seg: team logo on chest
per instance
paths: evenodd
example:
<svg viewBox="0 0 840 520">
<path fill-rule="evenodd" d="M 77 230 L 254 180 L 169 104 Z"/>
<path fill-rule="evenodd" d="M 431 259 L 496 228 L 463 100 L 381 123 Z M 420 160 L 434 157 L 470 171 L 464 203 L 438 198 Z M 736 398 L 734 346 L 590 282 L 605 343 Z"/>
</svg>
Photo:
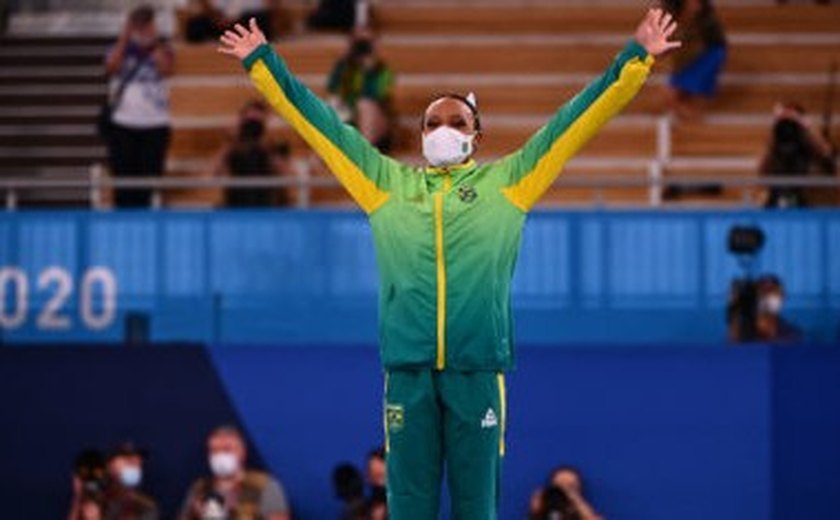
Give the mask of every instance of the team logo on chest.
<svg viewBox="0 0 840 520">
<path fill-rule="evenodd" d="M 477 197 L 477 193 L 474 187 L 466 184 L 458 187 L 457 194 L 460 200 L 466 203 L 472 203 Z"/>
</svg>

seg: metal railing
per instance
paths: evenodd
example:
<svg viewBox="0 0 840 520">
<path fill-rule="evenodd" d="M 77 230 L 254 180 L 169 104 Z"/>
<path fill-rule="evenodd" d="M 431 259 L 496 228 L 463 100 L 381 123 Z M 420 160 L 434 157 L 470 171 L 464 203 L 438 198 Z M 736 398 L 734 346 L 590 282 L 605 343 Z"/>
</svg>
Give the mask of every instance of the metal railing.
<svg viewBox="0 0 840 520">
<path fill-rule="evenodd" d="M 654 158 L 584 158 L 572 160 L 568 167 L 581 167 L 593 170 L 638 169 L 644 175 L 601 175 L 595 176 L 568 174 L 560 175 L 553 185 L 557 187 L 593 190 L 592 203 L 597 206 L 604 205 L 608 190 L 635 188 L 647 189 L 648 207 L 659 207 L 663 205 L 667 189 L 706 186 L 737 189 L 741 191 L 739 206 L 754 205 L 754 189 L 775 187 L 833 189 L 840 188 L 840 179 L 835 176 L 812 176 L 794 173 L 784 176 L 758 176 L 753 173 L 734 176 L 668 174 L 670 169 L 698 172 L 721 169 L 754 172 L 758 163 L 742 158 L 700 158 L 672 157 L 673 120 L 668 115 L 656 118 L 656 149 Z M 30 190 L 74 189 L 87 191 L 90 208 L 105 209 L 102 192 L 106 189 L 133 190 L 152 190 L 151 207 L 157 209 L 163 208 L 163 192 L 186 189 L 200 190 L 233 189 L 276 189 L 289 188 L 297 191 L 296 207 L 303 209 L 311 207 L 313 188 L 339 188 L 339 182 L 332 176 L 312 175 L 312 161 L 305 159 L 295 161 L 292 175 L 268 177 L 126 177 L 118 178 L 106 176 L 102 165 L 96 164 L 91 167 L 86 178 L 49 179 L 27 178 L 0 178 L 0 190 L 3 194 L 6 210 L 17 209 L 21 193 Z"/>
<path fill-rule="evenodd" d="M 0 189 L 4 194 L 5 210 L 16 210 L 20 193 L 29 190 L 73 189 L 88 190 L 91 209 L 103 209 L 102 189 L 134 190 L 152 190 L 152 209 L 163 208 L 163 193 L 170 190 L 189 189 L 277 189 L 288 188 L 297 190 L 298 194 L 296 206 L 303 209 L 311 207 L 311 191 L 316 188 L 337 188 L 341 184 L 332 176 L 258 177 L 154 177 L 114 178 L 93 174 L 88 178 L 66 179 L 30 179 L 14 178 L 0 179 Z M 657 161 L 650 161 L 647 175 L 618 175 L 606 176 L 562 175 L 555 181 L 554 186 L 572 189 L 587 189 L 594 190 L 593 204 L 604 205 L 606 192 L 616 189 L 629 188 L 646 188 L 648 192 L 648 207 L 660 207 L 663 203 L 665 190 L 670 187 L 683 188 L 714 185 L 723 188 L 732 188 L 741 190 L 740 205 L 748 206 L 754 203 L 752 189 L 779 187 L 835 189 L 840 187 L 840 177 L 804 177 L 799 175 L 764 177 L 742 175 L 725 177 L 705 175 L 689 175 L 669 176 L 664 174 L 667 166 Z"/>
</svg>

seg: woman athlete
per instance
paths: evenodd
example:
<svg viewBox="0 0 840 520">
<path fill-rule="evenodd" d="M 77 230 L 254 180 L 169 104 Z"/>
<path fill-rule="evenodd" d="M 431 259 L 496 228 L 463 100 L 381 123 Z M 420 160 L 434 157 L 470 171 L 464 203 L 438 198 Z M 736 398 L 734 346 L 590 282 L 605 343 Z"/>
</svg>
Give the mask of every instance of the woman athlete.
<svg viewBox="0 0 840 520">
<path fill-rule="evenodd" d="M 445 463 L 454 520 L 496 519 L 506 414 L 504 372 L 513 365 L 513 331 L 510 307 L 510 286 L 526 216 L 566 163 L 601 127 L 636 95 L 650 72 L 654 57 L 680 45 L 668 40 L 677 27 L 670 15 L 652 8 L 607 71 L 566 104 L 522 148 L 490 164 L 478 164 L 472 159 L 481 138 L 480 117 L 473 100 L 453 95 L 442 96 L 429 105 L 422 118 L 422 149 L 428 165 L 417 169 L 380 153 L 293 76 L 252 19 L 248 29 L 239 24 L 222 36 L 219 51 L 240 59 L 258 90 L 316 152 L 368 216 L 372 228 L 380 274 L 379 319 L 380 350 L 386 381 L 384 410 L 389 513 L 393 520 L 428 520 L 438 518 L 440 487 Z"/>
</svg>

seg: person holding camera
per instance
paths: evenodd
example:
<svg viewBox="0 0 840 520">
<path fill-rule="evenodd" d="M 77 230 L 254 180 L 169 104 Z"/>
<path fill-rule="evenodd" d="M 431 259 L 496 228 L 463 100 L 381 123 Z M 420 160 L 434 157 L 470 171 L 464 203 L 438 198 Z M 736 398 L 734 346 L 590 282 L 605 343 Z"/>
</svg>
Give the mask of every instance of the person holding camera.
<svg viewBox="0 0 840 520">
<path fill-rule="evenodd" d="M 73 499 L 70 512 L 68 516 L 69 520 L 154 520 L 159 518 L 158 506 L 154 499 L 141 492 L 139 488 L 142 481 L 145 453 L 131 442 L 124 442 L 117 446 L 107 459 L 107 467 L 101 460 L 101 456 L 92 452 L 85 452 L 80 457 L 73 481 Z"/>
<path fill-rule="evenodd" d="M 335 64 L 328 78 L 327 88 L 329 95 L 328 101 L 344 121 L 356 127 L 366 139 L 381 151 L 386 152 L 391 148 L 392 118 L 392 109 L 391 102 L 394 80 L 394 75 L 386 63 L 378 56 L 373 36 L 368 30 L 357 30 L 350 40 L 348 51 Z"/>
<path fill-rule="evenodd" d="M 803 335 L 800 328 L 782 316 L 785 295 L 783 283 L 779 277 L 770 273 L 761 277 L 756 281 L 758 301 L 758 307 L 756 315 L 756 332 L 758 341 L 776 344 L 793 344 L 801 342 Z"/>
<path fill-rule="evenodd" d="M 292 175 L 289 143 L 272 141 L 267 131 L 269 113 L 267 105 L 259 99 L 251 99 L 246 102 L 240 110 L 237 123 L 232 133 L 230 141 L 223 146 L 216 155 L 212 169 L 212 175 L 216 177 L 266 177 Z M 253 188 L 227 188 L 225 192 L 225 203 L 226 207 L 243 208 L 286 206 L 290 200 L 287 188 L 275 189 Z"/>
<path fill-rule="evenodd" d="M 340 519 L 345 520 L 384 520 L 388 517 L 386 483 L 385 450 L 381 445 L 368 453 L 364 475 L 353 464 L 343 463 L 336 466 L 333 471 L 332 478 L 335 495 L 343 504 Z M 364 492 L 367 486 L 367 494 Z"/>
<path fill-rule="evenodd" d="M 582 477 L 576 469 L 569 466 L 561 466 L 552 471 L 544 487 L 536 490 L 531 498 L 528 520 L 602 520 L 591 505 L 587 502 L 583 495 L 583 488 Z"/>
<path fill-rule="evenodd" d="M 235 427 L 223 426 L 212 431 L 207 440 L 208 462 L 212 475 L 198 479 L 191 487 L 185 499 L 179 516 L 179 520 L 289 520 L 291 516 L 285 493 L 279 482 L 267 473 L 250 469 L 245 466 L 247 454 L 244 437 Z"/>
<path fill-rule="evenodd" d="M 385 450 L 383 445 L 372 450 L 368 453 L 365 479 L 372 496 L 385 496 L 386 484 L 386 473 Z"/>
<path fill-rule="evenodd" d="M 759 168 L 761 176 L 806 176 L 813 173 L 828 175 L 834 175 L 832 160 L 832 146 L 808 121 L 803 107 L 795 102 L 778 103 L 774 108 L 774 123 L 769 144 Z M 796 208 L 809 206 L 808 191 L 801 187 L 774 186 L 770 188 L 764 206 L 768 208 Z"/>
<path fill-rule="evenodd" d="M 108 150 L 108 160 L 112 175 L 119 177 L 159 176 L 163 174 L 170 137 L 169 93 L 166 78 L 172 74 L 174 66 L 174 54 L 169 45 L 160 37 L 155 21 L 155 13 L 152 7 L 144 5 L 131 11 L 116 43 L 106 56 L 105 69 L 110 80 L 109 93 L 109 113 L 103 116 L 108 119 L 103 137 Z M 151 199 L 151 190 L 147 189 L 115 190 L 115 207 L 148 207 Z"/>
<path fill-rule="evenodd" d="M 784 286 L 780 278 L 773 274 L 764 274 L 755 279 L 742 279 L 734 281 L 730 291 L 730 302 L 727 309 L 729 340 L 734 343 L 746 343 L 795 344 L 803 341 L 803 333 L 799 327 L 782 316 L 785 295 Z"/>
</svg>

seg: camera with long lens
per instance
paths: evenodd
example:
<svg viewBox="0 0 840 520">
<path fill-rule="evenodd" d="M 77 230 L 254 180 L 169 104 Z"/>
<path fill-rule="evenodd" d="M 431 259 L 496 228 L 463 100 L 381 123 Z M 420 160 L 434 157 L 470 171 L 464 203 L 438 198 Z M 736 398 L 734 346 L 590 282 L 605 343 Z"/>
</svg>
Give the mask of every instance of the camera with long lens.
<svg viewBox="0 0 840 520">
<path fill-rule="evenodd" d="M 103 494 L 107 485 L 107 475 L 105 459 L 104 455 L 98 450 L 87 449 L 82 451 L 77 455 L 74 466 L 74 473 L 81 483 L 83 497 L 97 497 Z"/>
<path fill-rule="evenodd" d="M 221 494 L 213 490 L 210 490 L 202 496 L 200 506 L 200 516 L 201 520 L 229 520 L 228 514 L 225 505 L 225 499 Z"/>
<path fill-rule="evenodd" d="M 580 516 L 567 494 L 562 488 L 554 485 L 550 485 L 543 489 L 542 498 L 542 513 L 539 520 L 579 520 Z"/>
<path fill-rule="evenodd" d="M 755 226 L 736 225 L 731 228 L 728 237 L 728 249 L 731 254 L 735 255 L 742 270 L 742 276 L 734 279 L 730 284 L 729 303 L 727 307 L 727 324 L 735 326 L 737 340 L 741 342 L 748 342 L 757 340 L 756 320 L 758 309 L 758 290 L 757 283 L 753 275 L 753 269 L 758 256 L 765 242 L 765 236 L 762 230 Z"/>
</svg>

